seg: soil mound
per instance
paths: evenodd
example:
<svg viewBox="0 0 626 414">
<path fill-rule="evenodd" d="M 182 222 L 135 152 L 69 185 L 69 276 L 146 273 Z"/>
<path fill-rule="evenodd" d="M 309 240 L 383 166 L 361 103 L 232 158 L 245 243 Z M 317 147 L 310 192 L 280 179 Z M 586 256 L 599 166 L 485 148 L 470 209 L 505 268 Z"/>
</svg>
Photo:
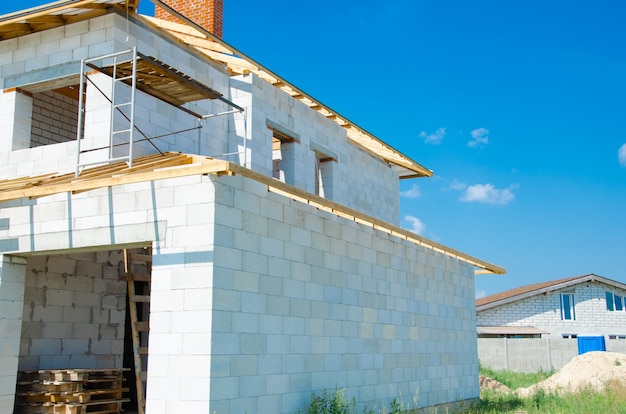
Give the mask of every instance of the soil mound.
<svg viewBox="0 0 626 414">
<path fill-rule="evenodd" d="M 560 370 L 550 377 L 543 381 L 526 388 L 522 388 L 515 390 L 520 397 L 527 397 L 533 395 L 538 389 L 542 389 L 548 393 L 557 391 L 560 392 L 576 392 L 585 389 L 590 389 L 596 391 L 602 391 L 608 386 L 626 386 L 626 354 L 619 353 L 598 351 L 599 352 L 589 352 L 575 357 L 566 365 Z"/>
<path fill-rule="evenodd" d="M 489 390 L 502 391 L 506 392 L 510 391 L 509 387 L 501 383 L 496 380 L 489 377 L 484 376 L 481 374 L 479 374 L 479 382 L 481 391 L 485 390 Z"/>
</svg>

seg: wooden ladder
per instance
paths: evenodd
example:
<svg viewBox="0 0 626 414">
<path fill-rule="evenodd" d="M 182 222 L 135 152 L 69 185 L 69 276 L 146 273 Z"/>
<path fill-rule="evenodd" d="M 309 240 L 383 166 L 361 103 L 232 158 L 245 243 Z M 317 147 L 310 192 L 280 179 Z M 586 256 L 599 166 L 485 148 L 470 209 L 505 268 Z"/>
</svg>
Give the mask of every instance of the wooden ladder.
<svg viewBox="0 0 626 414">
<path fill-rule="evenodd" d="M 148 344 L 150 305 L 150 288 L 152 257 L 150 248 L 142 249 L 124 250 L 124 277 L 128 284 L 128 302 L 130 317 L 134 359 L 138 409 L 138 414 L 145 414 L 147 373 Z"/>
</svg>

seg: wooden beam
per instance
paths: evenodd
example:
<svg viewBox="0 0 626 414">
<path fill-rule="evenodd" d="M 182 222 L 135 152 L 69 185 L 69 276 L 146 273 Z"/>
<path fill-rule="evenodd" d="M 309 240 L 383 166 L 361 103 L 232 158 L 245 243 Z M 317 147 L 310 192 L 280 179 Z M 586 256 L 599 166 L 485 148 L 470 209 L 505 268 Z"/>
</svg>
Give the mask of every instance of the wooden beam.
<svg viewBox="0 0 626 414">
<path fill-rule="evenodd" d="M 50 7 L 41 8 L 41 6 L 9 14 L 4 17 L 0 22 L 0 26 L 13 23 L 18 23 L 26 19 L 34 19 L 42 16 L 58 14 L 63 11 L 73 8 L 77 8 L 82 6 L 86 6 L 95 2 L 95 0 L 82 0 L 80 1 L 60 1 L 58 6 L 54 6 L 53 2 Z M 32 12 L 28 11 L 32 10 Z"/>
<path fill-rule="evenodd" d="M 49 24 L 61 25 L 65 23 L 65 21 L 63 17 L 59 15 L 42 15 L 44 16 L 39 16 L 31 18 L 30 17 L 24 20 L 30 25 Z"/>
</svg>

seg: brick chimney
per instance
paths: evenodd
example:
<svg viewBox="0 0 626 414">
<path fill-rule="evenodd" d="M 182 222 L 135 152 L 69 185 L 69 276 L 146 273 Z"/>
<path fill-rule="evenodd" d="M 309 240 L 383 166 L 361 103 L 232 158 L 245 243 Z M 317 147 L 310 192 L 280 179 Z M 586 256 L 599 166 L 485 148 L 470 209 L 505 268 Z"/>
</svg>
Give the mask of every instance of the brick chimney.
<svg viewBox="0 0 626 414">
<path fill-rule="evenodd" d="M 223 0 L 168 0 L 163 2 L 183 15 L 218 37 L 222 38 L 223 4 Z M 157 6 L 155 9 L 155 17 L 161 19 L 176 22 L 180 21 L 163 9 Z"/>
</svg>

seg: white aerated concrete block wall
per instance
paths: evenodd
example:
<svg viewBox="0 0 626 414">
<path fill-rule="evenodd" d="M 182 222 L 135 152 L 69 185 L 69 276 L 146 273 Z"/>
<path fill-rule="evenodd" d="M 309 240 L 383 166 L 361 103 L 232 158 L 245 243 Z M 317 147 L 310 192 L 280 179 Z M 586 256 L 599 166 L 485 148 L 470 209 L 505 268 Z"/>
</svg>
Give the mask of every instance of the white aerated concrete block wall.
<svg viewBox="0 0 626 414">
<path fill-rule="evenodd" d="M 315 174 L 316 150 L 338 159 L 331 163 L 325 174 L 332 174 L 333 189 L 331 200 L 397 225 L 400 223 L 398 177 L 384 161 L 362 150 L 349 140 L 345 129 L 290 96 L 286 93 L 254 75 L 235 76 L 231 82 L 231 93 L 235 102 L 243 106 L 249 105 L 247 128 L 251 138 L 248 144 L 251 154 L 251 168 L 267 175 L 271 176 L 273 167 L 272 160 L 272 132 L 268 127 L 268 121 L 279 125 L 286 131 L 290 131 L 299 138 L 299 142 L 288 145 L 294 151 L 288 155 L 294 159 L 288 163 L 296 169 L 289 175 L 293 177 L 293 182 L 286 182 L 311 193 L 315 193 Z M 230 125 L 241 137 L 244 132 L 244 124 L 241 120 Z"/>
<path fill-rule="evenodd" d="M 564 334 L 584 335 L 588 334 L 605 335 L 608 341 L 608 335 L 626 335 L 626 311 L 607 311 L 605 291 L 612 292 L 617 295 L 626 296 L 626 291 L 596 282 L 589 282 L 577 286 L 573 289 L 557 290 L 544 295 L 538 295 L 519 302 L 482 311 L 478 315 L 477 320 L 478 326 L 533 326 L 549 332 L 551 338 L 559 338 Z M 561 320 L 560 293 L 574 293 L 576 320 Z"/>
<path fill-rule="evenodd" d="M 177 412 L 261 412 L 292 413 L 308 404 L 311 393 L 344 386 L 348 397 L 382 407 L 395 398 L 425 406 L 478 397 L 473 274 L 472 267 L 455 259 L 396 238 L 385 233 L 267 191 L 267 187 L 244 177 L 193 176 L 100 189 L 74 195 L 62 194 L 40 198 L 28 203 L 5 203 L 0 211 L 8 239 L 15 241 L 1 246 L 8 253 L 85 248 L 114 250 L 119 245 L 153 242 L 153 259 L 150 343 L 148 369 L 148 409 L 150 414 Z M 82 259 L 88 267 L 108 268 L 108 261 L 80 255 L 66 263 L 62 255 L 45 259 L 65 262 L 53 265 L 56 275 L 48 280 L 34 274 L 28 276 L 29 283 L 62 283 L 64 272 L 69 282 Z M 68 283 L 58 295 L 69 295 L 50 316 L 72 312 L 77 295 L 108 292 L 106 286 L 89 287 L 93 270 L 76 279 L 88 284 L 80 288 Z M 64 329 L 62 337 L 49 337 L 43 332 L 28 338 L 42 346 L 70 340 L 78 347 L 80 340 Z M 89 325 L 107 328 L 112 319 L 92 320 Z M 107 340 L 113 361 L 123 353 Z M 119 305 L 119 299 L 107 303 L 110 318 Z M 15 373 L 7 367 L 0 374 L 10 377 Z M 43 264 L 30 263 L 40 274 Z M 59 324 L 83 324 L 77 320 Z"/>
<path fill-rule="evenodd" d="M 471 267 L 448 257 L 267 191 L 264 186 L 241 177 L 223 177 L 216 188 L 215 260 L 213 270 L 211 370 L 211 412 L 270 412 L 291 413 L 307 405 L 312 392 L 321 393 L 323 389 L 346 388 L 347 397 L 381 408 L 397 397 L 408 407 L 415 397 L 421 407 L 478 397 L 473 276 Z"/>
</svg>

